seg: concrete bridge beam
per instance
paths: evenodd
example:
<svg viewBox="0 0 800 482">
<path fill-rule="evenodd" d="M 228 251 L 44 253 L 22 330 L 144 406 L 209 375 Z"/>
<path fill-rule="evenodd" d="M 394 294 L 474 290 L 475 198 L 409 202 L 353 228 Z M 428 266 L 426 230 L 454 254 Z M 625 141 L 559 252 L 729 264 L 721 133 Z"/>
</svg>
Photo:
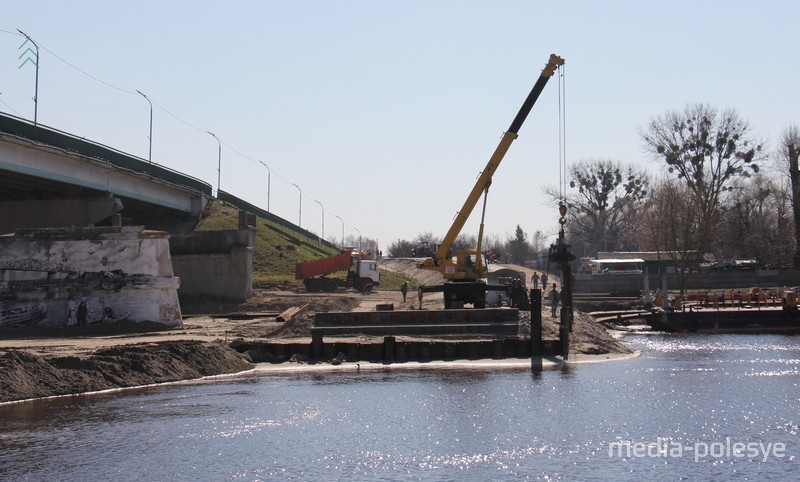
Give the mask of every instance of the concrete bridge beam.
<svg viewBox="0 0 800 482">
<path fill-rule="evenodd" d="M 65 227 L 73 226 L 80 227 L 89 227 L 94 226 L 110 216 L 119 212 L 123 207 L 122 202 L 113 196 L 87 199 L 32 200 L 26 201 L 10 201 L 0 202 L 0 234 L 13 232 L 16 229 Z"/>
</svg>

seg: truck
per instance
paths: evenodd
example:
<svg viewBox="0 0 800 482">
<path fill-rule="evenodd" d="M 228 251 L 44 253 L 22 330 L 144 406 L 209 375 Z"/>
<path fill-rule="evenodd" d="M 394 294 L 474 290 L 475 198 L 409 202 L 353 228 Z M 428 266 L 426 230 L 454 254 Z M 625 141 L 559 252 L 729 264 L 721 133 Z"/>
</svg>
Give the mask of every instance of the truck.
<svg viewBox="0 0 800 482">
<path fill-rule="evenodd" d="M 481 173 L 446 235 L 434 254 L 417 265 L 419 269 L 440 271 L 445 280 L 443 285 L 424 286 L 420 288 L 422 292 L 444 292 L 444 309 L 461 308 L 465 304 L 472 304 L 473 308 L 486 308 L 486 289 L 506 289 L 502 286 L 488 286 L 484 280 L 486 273 L 486 261 L 482 251 L 482 240 L 486 202 L 493 175 L 499 166 L 511 144 L 518 136 L 518 132 L 548 81 L 559 67 L 564 64 L 564 59 L 552 53 L 549 60 L 507 131 L 502 136 L 498 146 Z M 483 195 L 483 211 L 475 250 L 460 250 L 455 253 L 455 261 L 451 252 L 455 241 L 479 201 Z"/>
<path fill-rule="evenodd" d="M 369 292 L 376 286 L 380 284 L 380 273 L 377 260 L 364 259 L 363 254 L 355 254 L 352 248 L 346 248 L 336 255 L 307 262 L 296 264 L 295 279 L 302 280 L 306 289 L 311 292 L 332 292 L 341 287 L 351 287 L 362 292 Z M 348 271 L 344 279 L 327 277 L 330 275 L 342 271 Z"/>
</svg>

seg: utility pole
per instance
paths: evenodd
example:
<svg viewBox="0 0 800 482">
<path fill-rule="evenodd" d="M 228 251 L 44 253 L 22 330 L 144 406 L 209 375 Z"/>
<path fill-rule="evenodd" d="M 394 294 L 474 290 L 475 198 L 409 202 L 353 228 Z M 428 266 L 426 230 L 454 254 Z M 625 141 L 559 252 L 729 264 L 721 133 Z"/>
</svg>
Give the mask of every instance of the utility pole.
<svg viewBox="0 0 800 482">
<path fill-rule="evenodd" d="M 38 120 L 38 96 L 39 74 L 39 62 L 40 58 L 38 45 L 24 32 L 18 29 L 17 30 L 19 33 L 26 37 L 26 41 L 18 48 L 20 49 L 23 47 L 29 42 L 33 45 L 35 52 L 31 51 L 30 47 L 26 48 L 18 58 L 19 60 L 29 52 L 33 53 L 35 60 L 31 60 L 31 57 L 27 57 L 17 69 L 21 69 L 27 62 L 31 61 L 35 67 L 35 94 L 33 99 L 35 107 L 34 118 L 34 124 L 36 127 Z"/>
</svg>

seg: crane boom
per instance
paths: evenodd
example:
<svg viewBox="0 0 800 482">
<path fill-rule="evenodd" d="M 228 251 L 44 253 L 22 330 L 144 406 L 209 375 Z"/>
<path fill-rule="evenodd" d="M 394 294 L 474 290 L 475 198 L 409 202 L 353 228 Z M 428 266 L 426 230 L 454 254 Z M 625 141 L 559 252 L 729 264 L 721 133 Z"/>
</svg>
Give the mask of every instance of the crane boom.
<svg viewBox="0 0 800 482">
<path fill-rule="evenodd" d="M 450 258 L 450 251 L 455 241 L 478 202 L 482 194 L 487 193 L 492 181 L 492 177 L 503 159 L 511 144 L 518 136 L 518 132 L 548 81 L 552 77 L 559 66 L 564 64 L 564 59 L 552 53 L 549 60 L 525 101 L 508 129 L 503 135 L 496 149 L 475 184 L 435 254 L 417 266 L 420 268 L 441 271 L 446 280 L 469 281 L 475 281 L 483 276 L 483 268 L 480 255 L 482 239 L 478 240 L 477 251 L 456 253 L 456 260 L 455 264 Z M 475 254 L 475 262 L 471 261 L 469 254 Z M 483 236 L 480 232 L 479 238 Z"/>
</svg>

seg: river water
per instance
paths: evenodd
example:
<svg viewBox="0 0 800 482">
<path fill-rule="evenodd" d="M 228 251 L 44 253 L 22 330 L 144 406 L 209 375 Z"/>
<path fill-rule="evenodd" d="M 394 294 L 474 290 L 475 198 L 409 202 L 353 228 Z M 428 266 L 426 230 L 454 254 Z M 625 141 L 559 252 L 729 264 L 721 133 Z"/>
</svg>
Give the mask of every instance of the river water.
<svg viewBox="0 0 800 482">
<path fill-rule="evenodd" d="M 0 406 L 0 480 L 538 480 L 751 479 L 796 480 L 800 450 L 800 337 L 769 335 L 705 335 L 652 333 L 627 336 L 626 342 L 642 352 L 638 358 L 549 368 L 535 375 L 524 365 L 514 368 L 485 367 L 356 369 L 352 366 L 315 372 L 256 372 L 234 377 L 92 395 L 59 398 Z"/>
</svg>

